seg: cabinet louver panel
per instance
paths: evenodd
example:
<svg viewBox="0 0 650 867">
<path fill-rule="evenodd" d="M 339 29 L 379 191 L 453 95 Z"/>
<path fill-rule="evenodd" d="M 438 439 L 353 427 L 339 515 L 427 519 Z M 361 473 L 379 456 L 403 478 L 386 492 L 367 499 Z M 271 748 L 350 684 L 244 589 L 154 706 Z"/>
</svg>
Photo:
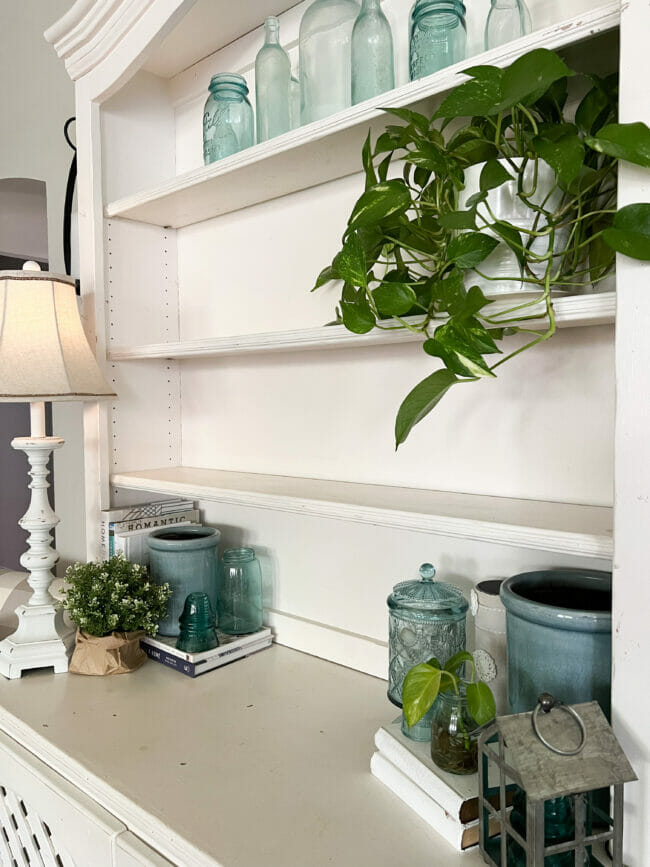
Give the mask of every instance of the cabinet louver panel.
<svg viewBox="0 0 650 867">
<path fill-rule="evenodd" d="M 73 860 L 57 843 L 45 821 L 32 810 L 25 802 L 13 792 L 0 785 L 0 864 L 4 867 L 56 867 L 75 867 Z"/>
</svg>

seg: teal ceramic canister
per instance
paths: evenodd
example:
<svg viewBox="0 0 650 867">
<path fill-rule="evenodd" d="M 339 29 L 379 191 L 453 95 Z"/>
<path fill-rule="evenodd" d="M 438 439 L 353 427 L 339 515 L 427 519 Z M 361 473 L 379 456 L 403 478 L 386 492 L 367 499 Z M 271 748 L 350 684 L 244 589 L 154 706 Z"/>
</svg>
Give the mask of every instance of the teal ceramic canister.
<svg viewBox="0 0 650 867">
<path fill-rule="evenodd" d="M 568 704 L 597 700 L 608 717 L 610 712 L 611 658 L 611 573 L 586 569 L 556 569 L 522 573 L 506 579 L 501 586 L 500 594 L 506 611 L 508 666 L 508 696 L 510 713 L 529 712 L 536 706 L 539 693 L 546 691 Z"/>
<path fill-rule="evenodd" d="M 159 623 L 159 633 L 168 636 L 178 636 L 180 631 L 179 622 L 186 597 L 191 593 L 206 592 L 214 613 L 217 606 L 217 580 L 218 546 L 220 539 L 220 531 L 214 528 L 197 525 L 185 525 L 171 528 L 161 528 L 152 532 L 147 539 L 150 557 L 150 570 L 152 578 L 158 584 L 168 582 L 173 592 L 168 605 L 167 616 Z"/>
</svg>

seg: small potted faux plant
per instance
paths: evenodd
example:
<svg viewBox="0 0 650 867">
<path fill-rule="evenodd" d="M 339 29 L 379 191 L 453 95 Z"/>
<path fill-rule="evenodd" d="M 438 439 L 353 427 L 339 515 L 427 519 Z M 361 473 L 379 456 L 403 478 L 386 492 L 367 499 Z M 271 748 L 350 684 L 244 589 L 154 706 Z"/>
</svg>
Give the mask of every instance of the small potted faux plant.
<svg viewBox="0 0 650 867">
<path fill-rule="evenodd" d="M 150 581 L 146 567 L 131 563 L 120 554 L 103 562 L 75 563 L 65 571 L 66 585 L 63 591 L 63 607 L 68 610 L 70 618 L 77 626 L 75 649 L 68 670 L 80 674 L 97 675 L 127 673 L 136 669 L 147 659 L 140 647 L 140 638 L 146 633 L 156 635 L 159 621 L 165 616 L 171 592 L 169 584 L 157 585 Z"/>
<path fill-rule="evenodd" d="M 433 706 L 432 725 L 431 755 L 435 765 L 448 772 L 458 774 L 474 773 L 477 769 L 477 742 L 480 729 L 495 717 L 495 701 L 491 690 L 485 682 L 475 679 L 475 667 L 472 655 L 466 651 L 461 651 L 449 659 L 443 667 L 435 658 L 412 667 L 405 677 L 402 694 L 403 710 L 408 726 L 414 726 Z M 471 674 L 468 681 L 458 673 L 465 665 L 469 666 Z"/>
</svg>

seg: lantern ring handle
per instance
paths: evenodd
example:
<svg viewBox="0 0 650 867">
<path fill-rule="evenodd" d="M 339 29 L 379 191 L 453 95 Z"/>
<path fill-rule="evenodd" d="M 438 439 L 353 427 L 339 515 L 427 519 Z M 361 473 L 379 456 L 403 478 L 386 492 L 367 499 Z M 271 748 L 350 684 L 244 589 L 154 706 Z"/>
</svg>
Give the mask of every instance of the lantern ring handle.
<svg viewBox="0 0 650 867">
<path fill-rule="evenodd" d="M 584 723 L 581 717 L 573 707 L 565 704 L 548 693 L 542 693 L 538 699 L 538 703 L 533 712 L 531 720 L 534 733 L 544 746 L 556 754 L 564 756 L 574 756 L 581 752 L 585 745 L 586 739 L 586 731 Z M 538 718 L 540 710 L 546 714 L 551 712 L 554 707 L 565 711 L 574 718 L 580 728 L 581 738 L 579 745 L 575 748 L 570 750 L 565 750 L 555 746 L 548 742 L 540 732 L 538 726 Z"/>
</svg>

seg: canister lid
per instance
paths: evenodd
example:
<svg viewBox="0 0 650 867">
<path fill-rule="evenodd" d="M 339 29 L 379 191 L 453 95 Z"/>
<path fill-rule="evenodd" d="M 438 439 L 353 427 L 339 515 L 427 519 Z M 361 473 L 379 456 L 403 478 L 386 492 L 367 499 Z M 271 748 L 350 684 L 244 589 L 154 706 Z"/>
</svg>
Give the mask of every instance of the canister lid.
<svg viewBox="0 0 650 867">
<path fill-rule="evenodd" d="M 431 563 L 424 563 L 419 568 L 420 579 L 401 582 L 395 585 L 387 600 L 390 609 L 407 609 L 423 611 L 430 611 L 438 616 L 451 615 L 456 616 L 467 611 L 468 602 L 460 589 L 448 583 L 438 581 L 434 581 L 435 569 Z"/>
</svg>

